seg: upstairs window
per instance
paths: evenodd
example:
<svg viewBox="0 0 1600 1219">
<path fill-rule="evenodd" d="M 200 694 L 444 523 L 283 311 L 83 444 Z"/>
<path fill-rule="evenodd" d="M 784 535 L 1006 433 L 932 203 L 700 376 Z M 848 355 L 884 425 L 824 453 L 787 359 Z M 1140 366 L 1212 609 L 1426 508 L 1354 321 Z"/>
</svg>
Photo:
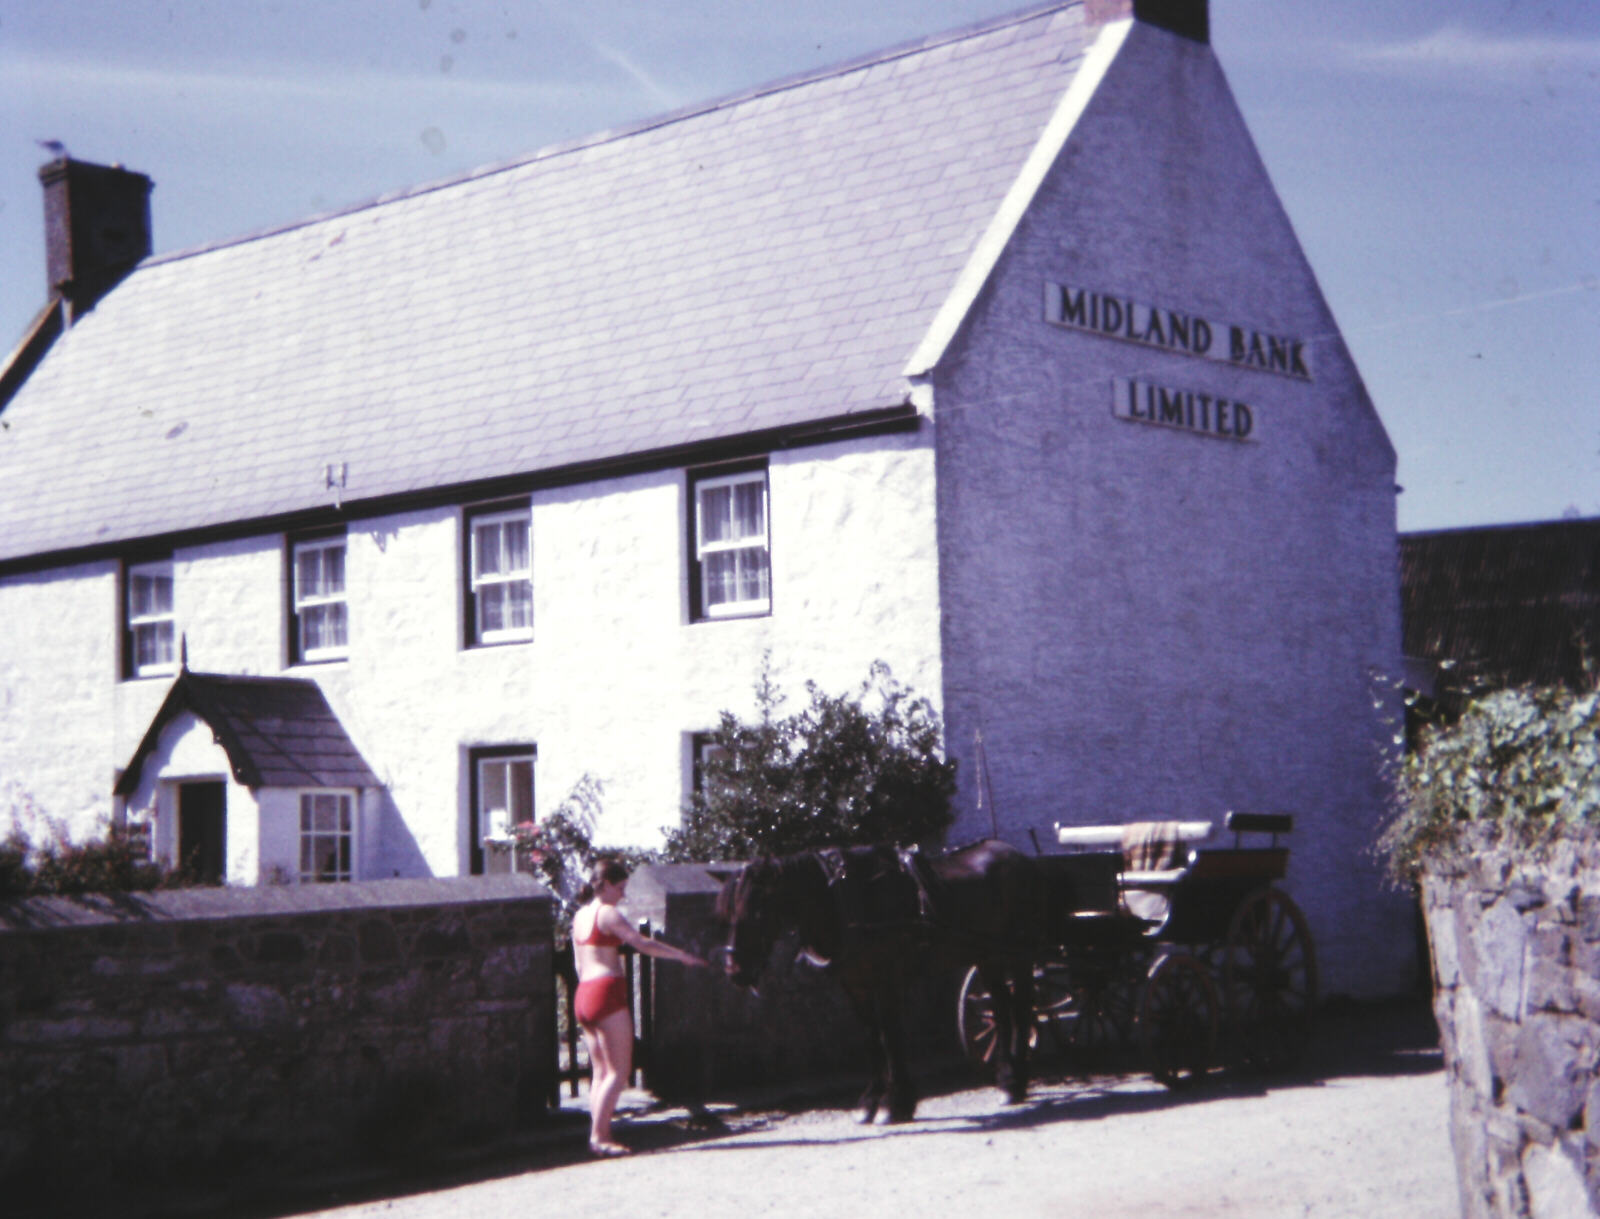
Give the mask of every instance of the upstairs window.
<svg viewBox="0 0 1600 1219">
<path fill-rule="evenodd" d="M 353 877 L 354 838 L 352 794 L 344 792 L 303 792 L 300 797 L 300 843 L 299 880 L 303 883 L 350 882 Z"/>
<path fill-rule="evenodd" d="M 292 604 L 290 651 L 292 663 L 342 659 L 348 655 L 348 609 L 346 587 L 347 538 L 342 535 L 296 541 L 291 546 Z"/>
<path fill-rule="evenodd" d="M 172 563 L 169 559 L 130 566 L 127 571 L 125 636 L 127 641 L 127 674 L 132 677 L 145 677 L 175 673 L 177 668 L 177 646 L 174 607 L 174 580 Z"/>
<path fill-rule="evenodd" d="M 693 560 L 691 574 L 691 617 L 698 620 L 767 614 L 771 609 L 767 471 L 764 466 L 735 472 L 691 475 Z"/>
<path fill-rule="evenodd" d="M 531 515 L 527 503 L 510 508 L 502 507 L 469 511 L 467 518 L 467 620 L 469 646 L 522 641 L 533 638 L 533 605 L 531 575 Z"/>
</svg>

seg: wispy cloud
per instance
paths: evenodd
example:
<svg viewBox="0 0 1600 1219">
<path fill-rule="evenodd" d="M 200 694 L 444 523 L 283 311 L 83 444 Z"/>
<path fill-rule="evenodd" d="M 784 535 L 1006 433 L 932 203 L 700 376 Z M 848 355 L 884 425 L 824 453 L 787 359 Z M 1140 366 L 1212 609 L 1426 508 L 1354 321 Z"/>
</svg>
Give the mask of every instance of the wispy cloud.
<svg viewBox="0 0 1600 1219">
<path fill-rule="evenodd" d="M 649 96 L 653 103 L 665 109 L 674 109 L 684 104 L 685 99 L 662 85 L 619 50 L 595 40 L 591 45 L 601 58 L 617 67 Z"/>
<path fill-rule="evenodd" d="M 1516 73 L 1556 70 L 1600 71 L 1600 39 L 1558 39 L 1524 36 L 1494 36 L 1449 25 L 1416 39 L 1382 44 L 1347 44 L 1342 48 L 1346 59 L 1355 64 L 1379 69 L 1393 68 L 1402 70 L 1435 69 L 1495 73 Z"/>
<path fill-rule="evenodd" d="M 582 95 L 576 84 L 543 80 L 508 80 L 474 77 L 459 73 L 422 74 L 327 72 L 263 73 L 258 70 L 176 69 L 62 58 L 0 54 L 0 73 L 7 79 L 7 92 L 104 96 L 108 94 L 187 95 L 231 99 L 235 101 L 333 103 L 378 95 L 451 97 L 503 104 L 524 104 L 567 100 Z"/>
</svg>

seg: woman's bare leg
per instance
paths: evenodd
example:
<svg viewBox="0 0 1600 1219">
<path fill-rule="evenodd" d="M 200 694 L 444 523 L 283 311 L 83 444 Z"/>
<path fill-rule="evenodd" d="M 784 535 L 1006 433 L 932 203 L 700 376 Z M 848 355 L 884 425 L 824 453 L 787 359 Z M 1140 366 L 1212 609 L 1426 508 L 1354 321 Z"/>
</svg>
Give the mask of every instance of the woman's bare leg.
<svg viewBox="0 0 1600 1219">
<path fill-rule="evenodd" d="M 597 1026 L 586 1026 L 585 1031 L 590 1043 L 590 1053 L 594 1071 L 591 1083 L 591 1145 L 600 1149 L 617 1147 L 611 1132 L 612 1116 L 631 1073 L 633 1038 L 631 1013 L 623 1010 L 608 1015 Z"/>
</svg>

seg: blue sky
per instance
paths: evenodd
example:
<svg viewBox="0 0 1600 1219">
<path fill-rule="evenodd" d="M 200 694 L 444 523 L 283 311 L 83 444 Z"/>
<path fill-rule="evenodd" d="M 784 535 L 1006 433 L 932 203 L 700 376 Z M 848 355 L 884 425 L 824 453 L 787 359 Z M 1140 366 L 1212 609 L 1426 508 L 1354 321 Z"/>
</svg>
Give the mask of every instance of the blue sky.
<svg viewBox="0 0 1600 1219">
<path fill-rule="evenodd" d="M 1326 0 L 1211 0 L 1213 43 L 1265 161 L 1400 456 L 1400 527 L 1419 529 L 1600 514 L 1600 8 L 1593 0 L 1411 0 L 1395 5 L 1328 4 Z M 11 346 L 45 298 L 37 138 L 59 138 L 82 160 L 125 163 L 154 177 L 155 246 L 164 252 L 215 242 L 526 154 L 548 144 L 1018 8 L 1004 0 L 543 0 L 0 0 L 0 345 Z"/>
</svg>

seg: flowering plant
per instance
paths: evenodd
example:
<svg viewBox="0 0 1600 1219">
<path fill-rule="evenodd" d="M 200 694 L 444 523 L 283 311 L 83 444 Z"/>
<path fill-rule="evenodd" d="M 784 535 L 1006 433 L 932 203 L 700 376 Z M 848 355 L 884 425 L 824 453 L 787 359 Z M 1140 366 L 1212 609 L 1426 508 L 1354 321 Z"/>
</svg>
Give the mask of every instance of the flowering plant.
<svg viewBox="0 0 1600 1219">
<path fill-rule="evenodd" d="M 593 832 L 602 807 L 600 781 L 585 774 L 556 809 L 538 820 L 520 822 L 509 828 L 508 843 L 520 867 L 525 862 L 566 903 L 570 903 L 580 889 L 597 853 L 593 843 Z"/>
</svg>

